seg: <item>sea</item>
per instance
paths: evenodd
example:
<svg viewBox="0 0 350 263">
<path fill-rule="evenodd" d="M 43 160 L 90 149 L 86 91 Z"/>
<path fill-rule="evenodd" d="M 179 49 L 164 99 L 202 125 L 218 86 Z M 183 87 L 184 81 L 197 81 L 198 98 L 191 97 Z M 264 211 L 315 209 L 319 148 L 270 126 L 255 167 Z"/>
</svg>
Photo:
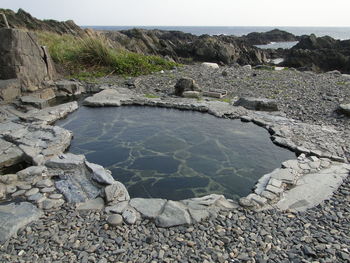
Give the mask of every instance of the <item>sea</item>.
<svg viewBox="0 0 350 263">
<path fill-rule="evenodd" d="M 181 31 L 186 33 L 190 33 L 196 35 L 201 35 L 205 34 L 210 35 L 231 35 L 240 36 L 248 34 L 252 32 L 264 32 L 272 30 L 276 28 L 286 31 L 298 36 L 314 34 L 319 37 L 327 35 L 335 39 L 343 40 L 350 39 L 350 27 L 282 27 L 276 26 L 272 27 L 262 26 L 81 26 L 84 28 L 91 28 L 97 30 L 109 30 L 113 31 L 126 30 L 135 28 L 148 29 L 170 30 L 175 31 Z M 281 42 L 277 43 L 272 43 L 265 45 L 260 45 L 257 47 L 264 48 L 270 48 L 274 49 L 279 48 L 289 48 L 295 45 L 298 42 Z"/>
</svg>

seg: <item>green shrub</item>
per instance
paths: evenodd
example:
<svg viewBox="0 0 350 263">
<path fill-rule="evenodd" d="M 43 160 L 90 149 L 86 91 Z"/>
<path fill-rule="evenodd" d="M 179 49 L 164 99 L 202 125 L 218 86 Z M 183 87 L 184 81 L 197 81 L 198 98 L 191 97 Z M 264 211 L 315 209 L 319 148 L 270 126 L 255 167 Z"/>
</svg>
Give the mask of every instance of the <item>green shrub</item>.
<svg viewBox="0 0 350 263">
<path fill-rule="evenodd" d="M 128 76 L 135 76 L 152 73 L 158 71 L 171 69 L 178 64 L 156 56 L 149 56 L 131 52 L 124 50 L 118 50 L 112 47 L 106 39 L 102 37 L 89 37 L 79 38 L 69 35 L 60 35 L 53 33 L 43 32 L 39 32 L 38 35 L 41 44 L 47 46 L 54 62 L 59 63 L 73 75 L 80 76 L 80 75 L 89 77 L 94 76 L 93 72 L 109 74 L 113 73 Z"/>
</svg>

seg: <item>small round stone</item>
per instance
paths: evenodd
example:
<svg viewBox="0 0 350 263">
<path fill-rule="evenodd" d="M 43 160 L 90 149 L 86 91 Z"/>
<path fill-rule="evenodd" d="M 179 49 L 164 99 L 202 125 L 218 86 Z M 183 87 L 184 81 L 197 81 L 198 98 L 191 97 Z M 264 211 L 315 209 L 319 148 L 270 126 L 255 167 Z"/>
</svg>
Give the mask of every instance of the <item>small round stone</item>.
<svg viewBox="0 0 350 263">
<path fill-rule="evenodd" d="M 23 195 L 26 191 L 27 190 L 20 190 L 12 194 L 12 197 L 15 197 Z"/>
<path fill-rule="evenodd" d="M 109 216 L 108 215 L 107 221 L 109 225 L 114 226 L 121 225 L 123 223 L 123 219 L 121 215 L 117 214 L 113 214 Z"/>
<path fill-rule="evenodd" d="M 48 188 L 53 186 L 53 181 L 49 179 L 43 179 L 45 180 L 38 181 L 36 184 L 37 187 L 42 188 Z"/>
<path fill-rule="evenodd" d="M 17 191 L 17 187 L 13 185 L 9 185 L 7 186 L 6 187 L 6 191 L 8 194 L 12 194 L 16 192 Z"/>
<path fill-rule="evenodd" d="M 39 191 L 39 189 L 37 188 L 33 188 L 29 190 L 25 193 L 26 198 L 27 197 L 37 194 Z"/>
<path fill-rule="evenodd" d="M 56 189 L 53 187 L 47 187 L 40 189 L 40 192 L 45 193 L 50 193 L 55 191 Z"/>
<path fill-rule="evenodd" d="M 32 186 L 27 184 L 21 184 L 23 185 L 18 185 L 18 188 L 22 190 L 28 190 L 32 188 Z"/>
<path fill-rule="evenodd" d="M 49 198 L 54 199 L 60 199 L 64 196 L 61 194 L 51 194 L 49 197 Z"/>
</svg>

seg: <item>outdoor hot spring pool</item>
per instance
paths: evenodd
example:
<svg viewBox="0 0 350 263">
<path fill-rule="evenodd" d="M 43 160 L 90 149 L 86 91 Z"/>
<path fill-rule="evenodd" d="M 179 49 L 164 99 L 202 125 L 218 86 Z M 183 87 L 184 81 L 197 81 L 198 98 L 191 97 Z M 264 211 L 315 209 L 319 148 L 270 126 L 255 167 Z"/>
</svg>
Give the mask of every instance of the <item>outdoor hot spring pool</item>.
<svg viewBox="0 0 350 263">
<path fill-rule="evenodd" d="M 212 193 L 223 194 L 228 198 L 236 199 L 249 194 L 252 188 L 261 176 L 279 167 L 284 160 L 296 158 L 293 153 L 272 143 L 266 130 L 251 123 L 243 123 L 239 120 L 222 119 L 203 113 L 151 107 L 125 106 L 121 107 L 94 108 L 82 107 L 56 124 L 72 131 L 74 135 L 69 151 L 76 154 L 85 154 L 88 161 L 102 165 L 112 171 L 113 177 L 126 185 L 131 197 L 162 198 L 177 200 L 207 195 Z"/>
</svg>

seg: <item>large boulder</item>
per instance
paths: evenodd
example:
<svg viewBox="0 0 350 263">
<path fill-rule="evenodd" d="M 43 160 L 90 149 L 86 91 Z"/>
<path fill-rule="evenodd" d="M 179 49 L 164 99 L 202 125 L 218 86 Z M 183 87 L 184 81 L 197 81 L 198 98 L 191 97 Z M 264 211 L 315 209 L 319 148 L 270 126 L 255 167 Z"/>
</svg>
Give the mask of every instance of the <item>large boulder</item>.
<svg viewBox="0 0 350 263">
<path fill-rule="evenodd" d="M 190 78 L 185 78 L 185 77 L 178 80 L 175 86 L 175 95 L 180 96 L 182 96 L 184 92 L 189 91 L 199 91 L 201 90 L 197 83 L 192 79 Z"/>
<path fill-rule="evenodd" d="M 46 49 L 40 46 L 37 41 L 36 34 L 16 29 L 0 28 L 0 79 L 4 80 L 11 79 L 19 79 L 21 85 L 22 91 L 34 91 L 42 87 L 43 81 L 51 80 L 56 75 L 52 61 Z"/>
</svg>

